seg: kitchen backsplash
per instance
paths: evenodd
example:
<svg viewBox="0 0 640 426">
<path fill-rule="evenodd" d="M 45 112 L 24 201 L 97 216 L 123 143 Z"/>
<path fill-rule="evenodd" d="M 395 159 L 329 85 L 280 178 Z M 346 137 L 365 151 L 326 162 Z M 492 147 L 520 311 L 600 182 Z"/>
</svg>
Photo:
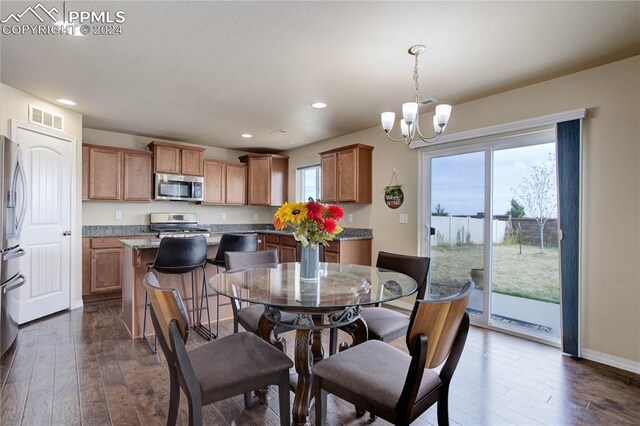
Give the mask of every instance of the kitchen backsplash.
<svg viewBox="0 0 640 426">
<path fill-rule="evenodd" d="M 118 237 L 144 235 L 154 236 L 158 233 L 151 232 L 148 225 L 84 225 L 82 233 L 82 237 Z M 200 223 L 198 227 L 207 228 L 213 234 L 218 234 L 236 232 L 255 232 L 278 233 L 284 233 L 286 232 L 276 231 L 271 223 L 251 224 L 204 224 Z M 368 239 L 373 238 L 373 230 L 365 228 L 344 228 L 344 231 L 338 235 L 338 239 Z"/>
</svg>

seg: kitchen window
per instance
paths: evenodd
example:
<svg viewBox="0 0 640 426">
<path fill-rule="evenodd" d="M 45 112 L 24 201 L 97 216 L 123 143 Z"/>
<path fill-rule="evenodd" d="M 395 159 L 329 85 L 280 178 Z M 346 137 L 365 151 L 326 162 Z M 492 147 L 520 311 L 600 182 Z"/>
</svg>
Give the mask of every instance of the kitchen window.
<svg viewBox="0 0 640 426">
<path fill-rule="evenodd" d="M 296 175 L 296 197 L 297 201 L 307 201 L 310 197 L 314 199 L 320 199 L 320 193 L 321 171 L 319 164 L 306 166 L 297 168 Z"/>
</svg>

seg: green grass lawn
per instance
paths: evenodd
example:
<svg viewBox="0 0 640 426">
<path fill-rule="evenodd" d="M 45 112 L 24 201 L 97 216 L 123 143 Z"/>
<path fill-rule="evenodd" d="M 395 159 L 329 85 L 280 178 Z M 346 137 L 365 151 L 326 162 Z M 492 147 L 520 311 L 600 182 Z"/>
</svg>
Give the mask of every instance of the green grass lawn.
<svg viewBox="0 0 640 426">
<path fill-rule="evenodd" d="M 494 245 L 493 264 L 493 292 L 531 299 L 555 303 L 559 303 L 559 276 L 558 253 L 557 247 L 545 247 L 544 253 L 540 253 L 539 246 L 523 245 L 520 255 L 518 245 Z M 433 288 L 459 287 L 463 283 L 469 280 L 471 268 L 483 268 L 483 247 L 479 245 L 461 245 L 463 246 L 432 247 L 432 276 L 431 280 Z"/>
</svg>

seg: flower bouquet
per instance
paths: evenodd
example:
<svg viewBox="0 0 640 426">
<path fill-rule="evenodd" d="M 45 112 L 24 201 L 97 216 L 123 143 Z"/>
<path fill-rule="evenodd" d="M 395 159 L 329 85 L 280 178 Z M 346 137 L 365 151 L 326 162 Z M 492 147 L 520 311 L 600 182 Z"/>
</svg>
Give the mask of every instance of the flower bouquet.
<svg viewBox="0 0 640 426">
<path fill-rule="evenodd" d="M 310 198 L 308 202 L 284 203 L 276 212 L 274 216 L 274 226 L 276 230 L 290 229 L 294 238 L 301 243 L 303 247 L 301 259 L 301 279 L 318 279 L 319 260 L 318 243 L 326 246 L 343 230 L 337 223 L 344 215 L 343 209 L 336 205 L 326 205 Z"/>
</svg>

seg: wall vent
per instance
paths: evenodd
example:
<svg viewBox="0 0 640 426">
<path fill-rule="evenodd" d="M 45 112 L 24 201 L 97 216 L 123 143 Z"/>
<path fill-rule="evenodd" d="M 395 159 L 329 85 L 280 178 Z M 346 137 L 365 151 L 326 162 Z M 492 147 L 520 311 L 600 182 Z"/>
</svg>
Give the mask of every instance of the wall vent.
<svg viewBox="0 0 640 426">
<path fill-rule="evenodd" d="M 39 125 L 51 129 L 63 132 L 63 117 L 55 114 L 33 105 L 34 104 L 29 104 L 29 123 Z"/>
<path fill-rule="evenodd" d="M 433 98 L 426 98 L 428 99 L 421 100 L 420 103 L 421 106 L 425 106 L 434 104 L 438 102 L 437 99 Z"/>
</svg>

